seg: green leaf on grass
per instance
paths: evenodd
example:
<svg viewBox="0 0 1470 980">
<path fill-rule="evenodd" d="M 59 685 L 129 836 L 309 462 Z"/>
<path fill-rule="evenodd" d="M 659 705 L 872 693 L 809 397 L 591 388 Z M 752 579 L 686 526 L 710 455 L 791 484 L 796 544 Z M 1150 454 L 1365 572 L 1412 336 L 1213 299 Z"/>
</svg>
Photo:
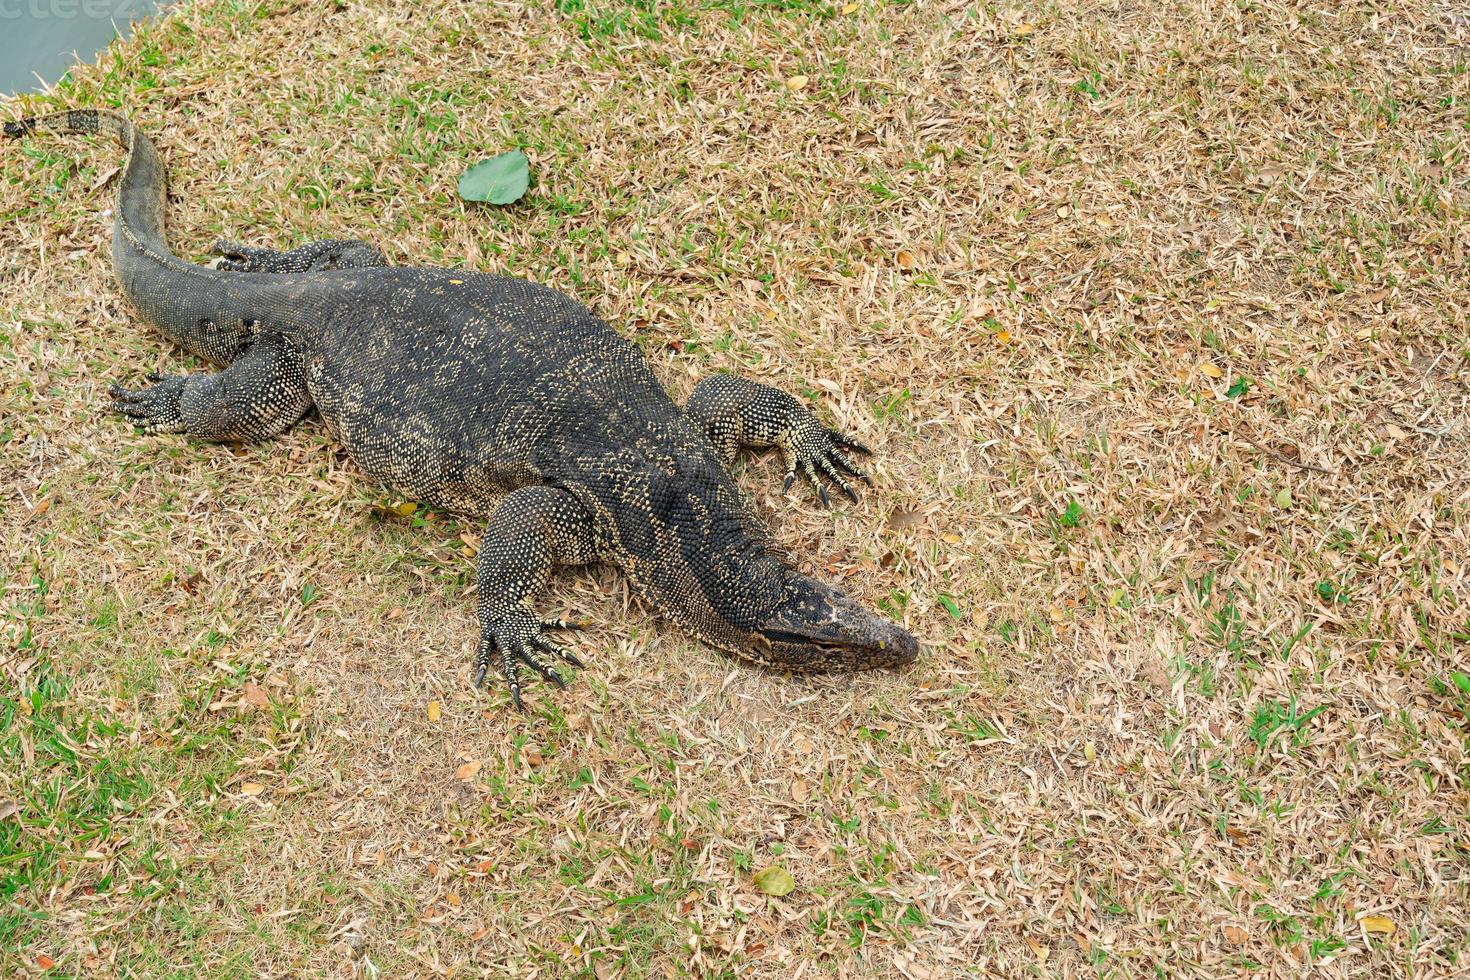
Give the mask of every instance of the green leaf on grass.
<svg viewBox="0 0 1470 980">
<path fill-rule="evenodd" d="M 526 193 L 529 183 L 528 159 L 520 150 L 513 150 L 476 164 L 462 175 L 458 183 L 458 193 L 465 200 L 486 202 L 498 205 L 513 203 Z"/>
<path fill-rule="evenodd" d="M 945 593 L 938 596 L 938 601 L 954 619 L 959 620 L 963 618 L 961 611 L 954 599 Z"/>
<path fill-rule="evenodd" d="M 776 897 L 782 897 L 792 892 L 796 887 L 794 879 L 790 873 L 778 865 L 773 865 L 762 870 L 754 876 L 754 882 L 758 890 L 762 893 Z"/>
</svg>

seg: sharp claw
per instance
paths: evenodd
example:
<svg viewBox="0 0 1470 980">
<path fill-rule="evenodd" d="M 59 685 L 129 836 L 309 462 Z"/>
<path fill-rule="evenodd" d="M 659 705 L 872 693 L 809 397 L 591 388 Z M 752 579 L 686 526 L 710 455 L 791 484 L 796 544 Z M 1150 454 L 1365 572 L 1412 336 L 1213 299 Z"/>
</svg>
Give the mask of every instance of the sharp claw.
<svg viewBox="0 0 1470 980">
<path fill-rule="evenodd" d="M 149 381 L 156 383 L 164 380 L 165 376 L 157 371 L 149 371 L 146 375 Z"/>
<path fill-rule="evenodd" d="M 831 505 L 830 498 L 824 485 L 819 482 L 816 484 L 819 497 L 825 509 L 830 509 Z"/>
<path fill-rule="evenodd" d="M 818 466 L 853 503 L 859 503 L 859 499 L 856 493 L 839 472 L 841 461 L 839 452 L 833 451 L 826 457 L 818 458 Z"/>
<path fill-rule="evenodd" d="M 796 475 L 794 471 L 787 473 L 782 488 L 783 493 L 789 492 L 796 479 Z"/>
<path fill-rule="evenodd" d="M 522 698 L 519 684 L 511 681 L 510 688 L 511 697 L 515 707 L 523 713 L 526 709 Z"/>
<path fill-rule="evenodd" d="M 585 666 L 576 655 L 559 645 L 541 638 L 536 638 L 531 641 L 535 647 L 543 652 L 554 656 L 580 669 Z"/>
<path fill-rule="evenodd" d="M 487 672 L 487 665 L 481 662 L 477 667 L 473 680 L 474 686 L 477 690 L 483 689 L 483 684 L 485 676 Z"/>
<path fill-rule="evenodd" d="M 565 689 L 566 683 L 559 673 L 553 668 L 547 667 L 544 671 L 544 676 L 549 680 L 556 685 L 558 689 Z"/>
</svg>

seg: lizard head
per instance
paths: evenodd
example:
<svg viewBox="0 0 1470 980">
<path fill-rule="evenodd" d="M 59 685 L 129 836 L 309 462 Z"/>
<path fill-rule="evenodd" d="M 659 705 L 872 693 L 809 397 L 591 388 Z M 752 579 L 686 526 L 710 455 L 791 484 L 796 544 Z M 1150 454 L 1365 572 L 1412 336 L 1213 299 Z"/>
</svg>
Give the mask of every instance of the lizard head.
<svg viewBox="0 0 1470 980">
<path fill-rule="evenodd" d="M 901 627 L 868 611 L 840 590 L 797 572 L 788 571 L 785 578 L 786 596 L 751 637 L 748 654 L 755 659 L 793 669 L 848 670 L 900 666 L 915 661 L 919 644 L 914 636 Z"/>
<path fill-rule="evenodd" d="M 769 549 L 756 519 L 745 510 L 737 489 L 724 472 L 695 460 L 673 461 L 665 468 L 646 467 L 639 471 L 637 504 L 606 508 L 615 522 L 620 564 L 649 601 L 690 633 L 719 648 L 772 668 L 800 671 L 849 670 L 899 666 L 917 659 L 918 642 L 911 633 L 862 607 L 842 591 L 796 571 Z"/>
</svg>

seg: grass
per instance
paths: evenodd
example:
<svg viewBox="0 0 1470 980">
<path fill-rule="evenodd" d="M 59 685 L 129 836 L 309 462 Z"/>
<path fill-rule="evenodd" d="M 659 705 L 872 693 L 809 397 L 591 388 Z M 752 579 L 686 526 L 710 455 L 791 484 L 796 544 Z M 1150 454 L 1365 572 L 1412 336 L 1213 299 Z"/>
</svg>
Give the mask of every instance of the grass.
<svg viewBox="0 0 1470 980">
<path fill-rule="evenodd" d="M 470 689 L 474 525 L 441 514 L 399 514 L 312 422 L 267 445 L 238 448 L 135 435 L 100 411 L 108 382 L 198 366 L 167 346 L 122 303 L 107 258 L 112 147 L 47 139 L 0 147 L 0 879 L 0 974 L 15 975 L 1146 976 L 1456 976 L 1470 958 L 1470 685 L 1467 282 L 1463 266 L 1468 26 L 1429 4 L 1078 4 L 558 0 L 535 7 L 196 0 L 4 115 L 64 105 L 122 106 L 156 139 L 171 167 L 170 233 L 188 255 L 219 236 L 286 247 L 320 237 L 371 237 L 395 260 L 522 274 L 573 293 L 641 344 L 678 398 L 709 371 L 736 371 L 789 389 L 878 450 L 875 490 L 830 514 L 781 482 L 770 458 L 742 461 L 737 475 L 804 566 L 906 623 L 927 642 L 923 662 L 904 673 L 791 679 L 738 665 L 661 624 L 611 571 L 559 575 L 542 605 L 598 622 L 577 644 L 588 664 L 565 693 L 532 688 L 530 716 Z M 532 190 L 505 210 L 460 203 L 454 182 L 471 162 L 517 147 L 532 159 Z M 754 876 L 777 865 L 795 879 L 789 896 L 762 895 Z"/>
</svg>

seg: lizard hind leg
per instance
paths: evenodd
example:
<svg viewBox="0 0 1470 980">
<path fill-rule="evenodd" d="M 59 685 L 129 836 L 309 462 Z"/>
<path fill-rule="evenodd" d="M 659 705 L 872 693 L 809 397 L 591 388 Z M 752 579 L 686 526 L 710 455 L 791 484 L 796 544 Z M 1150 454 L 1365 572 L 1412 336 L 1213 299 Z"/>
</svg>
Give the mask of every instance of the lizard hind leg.
<svg viewBox="0 0 1470 980">
<path fill-rule="evenodd" d="M 299 420 L 312 405 L 299 352 L 284 338 L 273 333 L 259 336 L 221 372 L 183 376 L 150 375 L 151 386 L 133 390 L 116 385 L 111 386 L 112 408 L 147 433 L 184 433 L 210 441 L 254 441 L 272 438 Z"/>
<path fill-rule="evenodd" d="M 387 265 L 386 260 L 376 246 L 361 240 L 320 240 L 286 251 L 248 246 L 221 239 L 214 243 L 210 251 L 217 256 L 213 267 L 226 271 L 265 273 L 299 273 L 343 269 L 379 267 Z"/>
</svg>

